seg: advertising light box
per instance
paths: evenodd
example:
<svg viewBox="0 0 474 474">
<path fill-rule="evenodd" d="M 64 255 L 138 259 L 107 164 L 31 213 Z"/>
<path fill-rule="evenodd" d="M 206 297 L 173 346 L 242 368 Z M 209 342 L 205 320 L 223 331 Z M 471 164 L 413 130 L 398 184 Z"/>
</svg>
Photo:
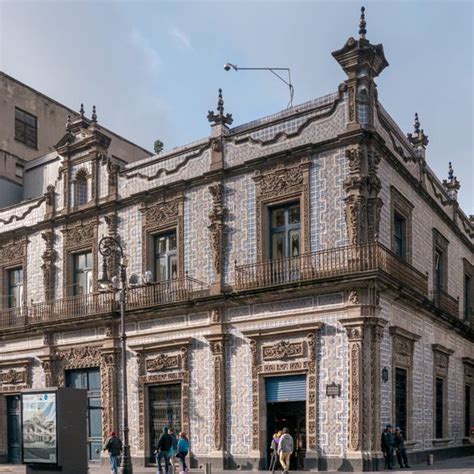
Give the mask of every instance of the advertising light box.
<svg viewBox="0 0 474 474">
<path fill-rule="evenodd" d="M 57 457 L 57 404 L 56 393 L 52 392 L 38 392 L 29 394 L 24 392 L 22 395 L 22 434 L 23 456 L 23 463 L 38 464 L 56 464 L 58 460 Z"/>
</svg>

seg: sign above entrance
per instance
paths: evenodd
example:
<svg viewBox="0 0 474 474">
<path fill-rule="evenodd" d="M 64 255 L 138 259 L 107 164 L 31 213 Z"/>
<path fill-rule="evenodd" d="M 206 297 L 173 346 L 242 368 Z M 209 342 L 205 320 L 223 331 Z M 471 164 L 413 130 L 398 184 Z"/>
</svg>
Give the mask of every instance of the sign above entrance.
<svg viewBox="0 0 474 474">
<path fill-rule="evenodd" d="M 337 397 L 341 396 L 341 385 L 333 382 L 330 382 L 332 383 L 326 385 L 326 395 L 332 397 Z"/>
</svg>

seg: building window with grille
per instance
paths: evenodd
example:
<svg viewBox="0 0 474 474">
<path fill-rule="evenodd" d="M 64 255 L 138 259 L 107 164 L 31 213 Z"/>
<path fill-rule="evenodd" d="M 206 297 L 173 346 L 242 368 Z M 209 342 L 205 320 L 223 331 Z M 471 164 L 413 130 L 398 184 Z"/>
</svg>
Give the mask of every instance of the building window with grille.
<svg viewBox="0 0 474 474">
<path fill-rule="evenodd" d="M 157 235 L 154 238 L 154 273 L 155 281 L 163 281 L 175 279 L 178 277 L 177 255 L 177 250 L 176 231 L 166 233 Z"/>
<path fill-rule="evenodd" d="M 84 169 L 82 169 L 77 172 L 74 184 L 75 192 L 75 206 L 78 207 L 86 204 L 89 200 L 88 177 L 88 172 Z"/>
<path fill-rule="evenodd" d="M 434 256 L 434 290 L 439 293 L 443 289 L 444 281 L 444 252 L 438 249 L 435 249 Z"/>
<path fill-rule="evenodd" d="M 282 206 L 274 207 L 269 209 L 270 215 L 270 259 L 274 260 L 283 258 L 298 257 L 300 254 L 301 243 L 300 242 L 301 232 L 300 203 L 292 203 Z"/>
<path fill-rule="evenodd" d="M 406 220 L 400 213 L 394 212 L 394 221 L 393 226 L 394 232 L 393 236 L 394 250 L 395 254 L 401 259 L 406 260 Z"/>
<path fill-rule="evenodd" d="M 406 437 L 407 435 L 407 425 L 408 403 L 408 395 L 407 391 L 408 381 L 408 371 L 405 369 L 396 367 L 395 372 L 395 425 L 399 427 Z"/>
<path fill-rule="evenodd" d="M 444 437 L 444 398 L 445 382 L 444 378 L 436 377 L 435 384 L 435 438 L 440 439 Z"/>
<path fill-rule="evenodd" d="M 15 140 L 24 144 L 29 147 L 33 148 L 37 148 L 37 117 L 22 110 L 18 108 L 15 108 Z"/>
<path fill-rule="evenodd" d="M 23 270 L 20 266 L 20 268 L 11 269 L 7 271 L 7 281 L 8 285 L 7 292 L 7 304 L 8 308 L 13 308 L 21 306 L 23 298 Z"/>
<path fill-rule="evenodd" d="M 92 269 L 93 265 L 92 252 L 85 252 L 81 253 L 73 254 L 73 295 L 80 295 L 90 293 L 93 291 L 93 273 Z"/>
<path fill-rule="evenodd" d="M 465 385 L 465 391 L 464 420 L 464 434 L 465 438 L 470 436 L 471 418 L 471 385 Z"/>
<path fill-rule="evenodd" d="M 471 276 L 465 273 L 464 278 L 464 316 L 465 320 L 469 320 L 470 319 L 471 307 L 471 303 L 472 305 L 471 299 L 472 285 Z"/>
</svg>

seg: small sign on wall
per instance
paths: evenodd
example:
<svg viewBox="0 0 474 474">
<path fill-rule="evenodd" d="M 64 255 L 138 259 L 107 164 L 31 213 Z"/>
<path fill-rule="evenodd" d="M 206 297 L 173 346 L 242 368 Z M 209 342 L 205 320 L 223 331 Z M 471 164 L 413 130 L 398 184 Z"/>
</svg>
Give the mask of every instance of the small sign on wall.
<svg viewBox="0 0 474 474">
<path fill-rule="evenodd" d="M 326 385 L 326 395 L 329 397 L 339 397 L 341 394 L 341 386 L 342 385 L 331 382 L 332 383 Z"/>
</svg>

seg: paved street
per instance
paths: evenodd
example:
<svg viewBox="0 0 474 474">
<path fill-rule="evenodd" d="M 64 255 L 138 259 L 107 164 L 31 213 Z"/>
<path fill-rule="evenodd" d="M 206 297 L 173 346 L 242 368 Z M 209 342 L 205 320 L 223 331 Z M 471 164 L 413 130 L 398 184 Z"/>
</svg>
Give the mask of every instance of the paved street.
<svg viewBox="0 0 474 474">
<path fill-rule="evenodd" d="M 428 466 L 425 464 L 414 465 L 409 469 L 395 469 L 391 471 L 379 471 L 380 473 L 384 473 L 388 472 L 410 474 L 417 472 L 444 474 L 474 474 L 474 456 L 457 458 L 437 462 L 434 466 Z M 0 473 L 24 473 L 26 469 L 22 466 L 0 465 Z M 92 474 L 109 474 L 110 470 L 106 467 L 91 467 L 89 473 Z M 134 474 L 148 474 L 156 472 L 154 468 L 142 468 L 134 470 Z M 224 474 L 229 471 L 211 471 L 215 474 Z M 197 474 L 203 471 L 195 470 L 190 471 Z M 268 471 L 257 471 L 260 473 L 268 474 Z"/>
</svg>

